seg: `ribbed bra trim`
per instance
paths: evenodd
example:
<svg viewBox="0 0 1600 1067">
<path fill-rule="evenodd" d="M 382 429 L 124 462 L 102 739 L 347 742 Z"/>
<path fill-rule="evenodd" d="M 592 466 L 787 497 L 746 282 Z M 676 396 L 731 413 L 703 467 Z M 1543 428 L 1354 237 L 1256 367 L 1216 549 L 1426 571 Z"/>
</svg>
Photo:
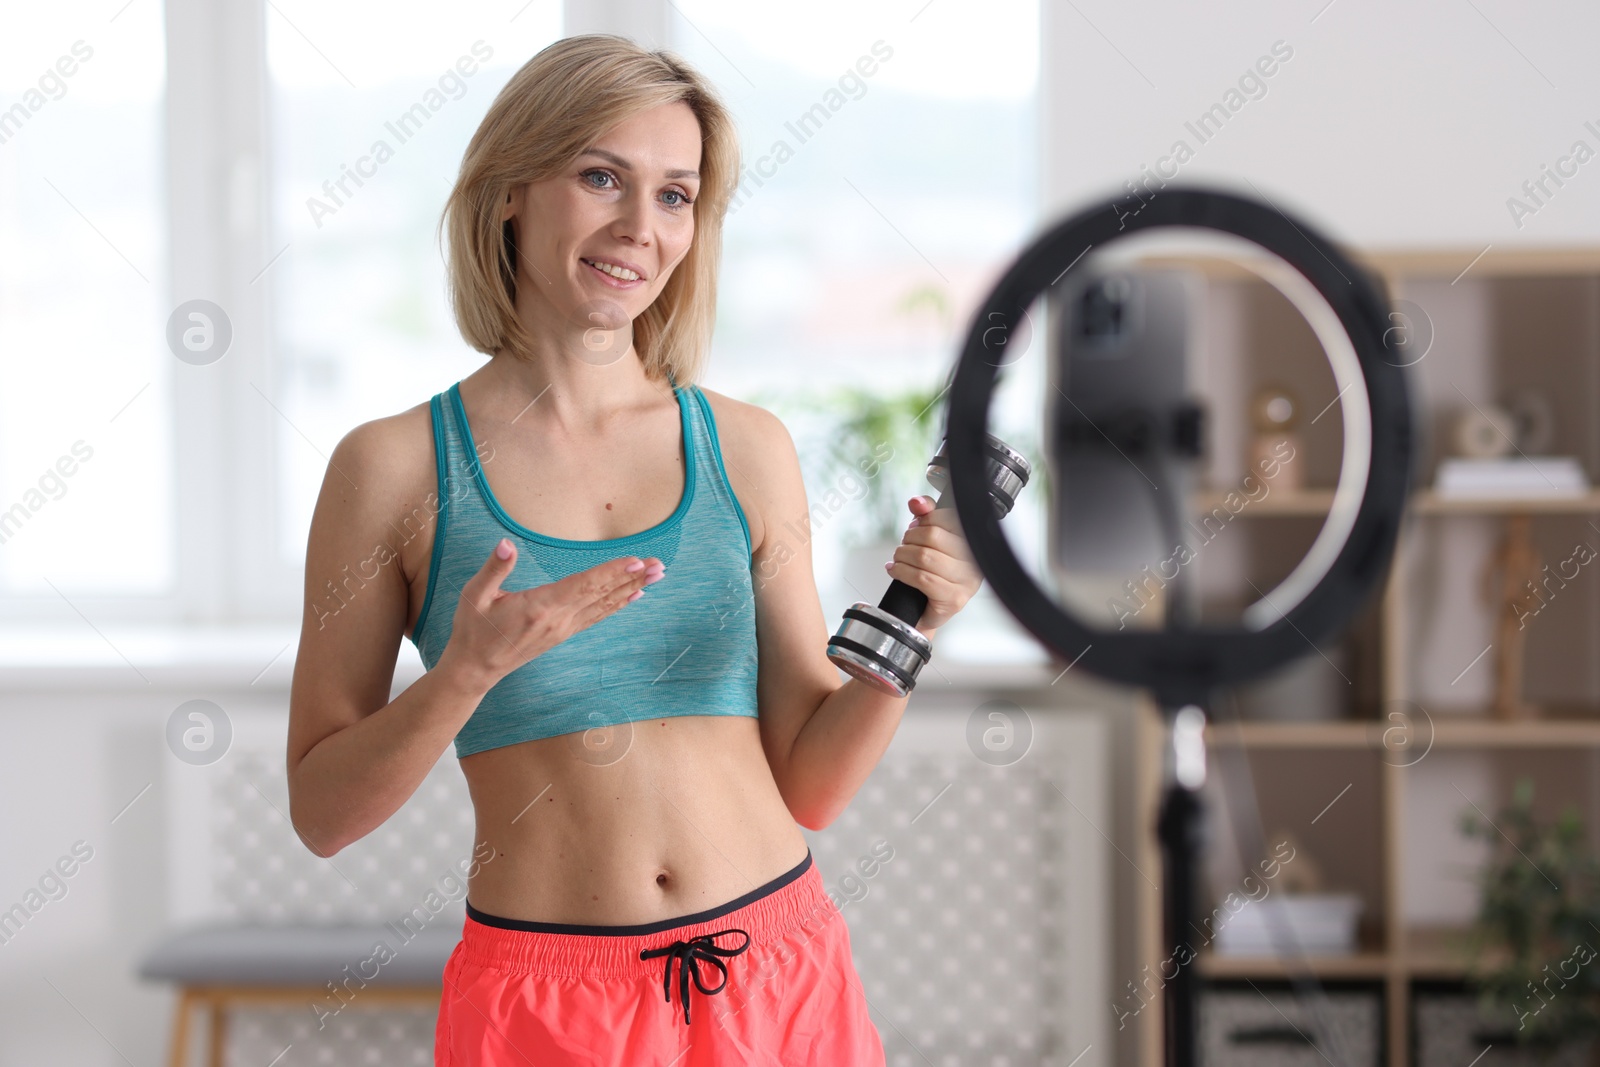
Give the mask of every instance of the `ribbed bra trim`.
<svg viewBox="0 0 1600 1067">
<path fill-rule="evenodd" d="M 668 529 L 682 520 L 693 502 L 695 490 L 694 440 L 687 401 L 682 390 L 674 390 L 679 409 L 682 442 L 685 458 L 685 483 L 677 507 L 670 516 L 646 530 L 616 538 L 589 541 L 564 539 L 540 533 L 520 524 L 505 511 L 489 486 L 482 464 L 474 464 L 474 480 L 489 510 L 506 529 L 523 537 L 555 548 L 576 549 L 600 548 L 625 550 L 628 545 Z M 476 444 L 464 410 L 456 382 L 447 390 L 469 454 L 476 454 Z"/>
<path fill-rule="evenodd" d="M 443 534 L 446 517 L 447 467 L 447 452 L 444 436 L 441 394 L 432 397 L 430 401 L 430 416 L 433 433 L 436 465 L 437 505 L 433 542 L 430 557 L 429 572 L 424 601 L 410 636 L 414 647 L 427 619 L 437 582 L 444 538 Z"/>
</svg>

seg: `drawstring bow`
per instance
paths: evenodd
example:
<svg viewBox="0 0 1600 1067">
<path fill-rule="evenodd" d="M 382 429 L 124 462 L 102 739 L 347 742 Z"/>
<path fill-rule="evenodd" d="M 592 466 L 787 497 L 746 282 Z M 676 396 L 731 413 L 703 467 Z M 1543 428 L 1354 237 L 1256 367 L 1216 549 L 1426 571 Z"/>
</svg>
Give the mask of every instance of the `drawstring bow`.
<svg viewBox="0 0 1600 1067">
<path fill-rule="evenodd" d="M 732 957 L 748 950 L 751 940 L 748 932 L 735 927 L 726 930 L 705 934 L 685 941 L 681 940 L 657 949 L 641 951 L 640 959 L 666 957 L 663 981 L 665 999 L 670 1003 L 673 960 L 679 961 L 680 993 L 686 1026 L 690 1023 L 689 1003 L 691 973 L 695 985 L 703 994 L 710 995 L 718 993 L 727 986 L 728 968 L 719 957 Z M 714 988 L 706 988 L 698 968 L 701 960 L 722 971 L 722 982 Z M 714 943 L 716 938 L 733 933 L 743 934 L 746 942 L 737 949 L 720 948 Z"/>
</svg>

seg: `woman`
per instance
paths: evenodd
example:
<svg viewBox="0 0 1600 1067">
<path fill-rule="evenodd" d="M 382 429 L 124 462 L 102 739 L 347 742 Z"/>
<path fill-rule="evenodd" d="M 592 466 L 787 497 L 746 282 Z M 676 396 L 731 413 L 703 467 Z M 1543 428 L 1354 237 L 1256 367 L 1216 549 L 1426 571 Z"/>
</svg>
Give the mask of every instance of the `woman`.
<svg viewBox="0 0 1600 1067">
<path fill-rule="evenodd" d="M 906 703 L 839 676 L 824 654 L 827 635 L 806 545 L 787 543 L 781 529 L 808 514 L 796 450 L 782 423 L 767 411 L 694 386 L 711 334 L 722 219 L 740 173 L 733 121 L 706 81 L 677 58 L 606 34 L 566 38 L 540 52 L 504 86 L 472 140 L 446 208 L 452 300 L 462 334 L 491 361 L 424 405 L 356 427 L 336 446 L 313 518 L 307 556 L 307 613 L 293 679 L 288 749 L 292 820 L 310 850 L 327 857 L 378 827 L 408 799 L 452 740 L 474 802 L 477 838 L 463 936 L 446 968 L 435 1053 L 438 1064 L 883 1064 L 884 1056 L 851 957 L 848 936 L 797 825 L 822 829 L 848 804 L 889 745 Z M 888 573 L 928 594 L 921 629 L 930 636 L 971 598 L 981 581 L 952 513 L 921 496 Z M 415 642 L 429 671 L 392 702 L 388 698 L 400 637 Z M 352 590 L 346 564 L 375 557 L 380 573 Z"/>
</svg>

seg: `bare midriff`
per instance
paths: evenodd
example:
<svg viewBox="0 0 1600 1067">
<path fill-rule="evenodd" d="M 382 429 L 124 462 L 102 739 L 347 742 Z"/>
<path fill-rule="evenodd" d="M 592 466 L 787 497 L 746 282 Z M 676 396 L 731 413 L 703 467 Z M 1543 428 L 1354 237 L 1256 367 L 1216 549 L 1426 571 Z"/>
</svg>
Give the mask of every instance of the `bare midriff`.
<svg viewBox="0 0 1600 1067">
<path fill-rule="evenodd" d="M 809 846 L 779 793 L 763 749 L 756 718 L 741 716 L 678 716 L 645 720 L 517 744 L 466 756 L 460 761 L 475 805 L 476 847 L 483 858 L 470 882 L 468 900 L 479 911 L 507 919 L 587 925 L 634 925 L 674 918 L 713 908 L 742 896 L 798 865 Z"/>
</svg>

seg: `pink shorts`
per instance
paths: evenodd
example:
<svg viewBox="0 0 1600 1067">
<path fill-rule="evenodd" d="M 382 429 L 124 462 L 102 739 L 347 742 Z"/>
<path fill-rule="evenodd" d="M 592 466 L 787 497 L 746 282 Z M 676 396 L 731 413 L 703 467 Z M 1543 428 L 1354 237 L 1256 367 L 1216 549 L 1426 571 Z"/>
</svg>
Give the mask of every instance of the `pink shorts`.
<svg viewBox="0 0 1600 1067">
<path fill-rule="evenodd" d="M 827 894 L 809 850 L 804 860 L 785 874 L 721 906 L 670 920 L 631 926 L 592 926 L 506 920 L 469 909 L 461 940 L 446 964 L 435 1043 L 435 1067 L 544 1067 L 634 1065 L 653 1067 L 756 1067 L 823 1064 L 833 1067 L 883 1067 L 885 1055 L 852 959 L 847 925 Z"/>
</svg>

